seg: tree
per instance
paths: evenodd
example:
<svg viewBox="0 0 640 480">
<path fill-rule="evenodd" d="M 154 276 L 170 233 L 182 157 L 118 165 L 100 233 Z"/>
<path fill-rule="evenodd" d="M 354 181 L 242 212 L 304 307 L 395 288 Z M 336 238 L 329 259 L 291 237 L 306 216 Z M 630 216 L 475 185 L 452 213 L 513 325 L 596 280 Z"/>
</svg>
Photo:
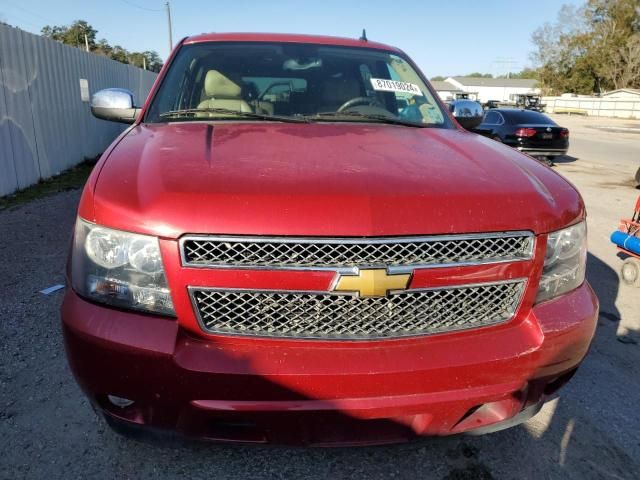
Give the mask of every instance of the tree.
<svg viewBox="0 0 640 480">
<path fill-rule="evenodd" d="M 532 59 L 538 68 L 539 79 L 545 93 L 558 93 L 568 92 L 587 94 L 617 88 L 635 88 L 640 87 L 638 44 L 640 32 L 640 0 L 589 0 L 581 7 L 562 6 L 556 22 L 544 24 L 533 33 L 532 40 L 536 48 L 532 55 Z"/>
<path fill-rule="evenodd" d="M 163 66 L 163 62 L 161 58 L 158 53 L 154 50 L 150 51 L 145 51 L 144 53 L 147 59 L 147 69 L 148 69 L 154 72 L 160 72 Z"/>
<path fill-rule="evenodd" d="M 95 49 L 95 39 L 97 31 L 84 20 L 76 20 L 69 26 L 45 26 L 40 32 L 45 36 L 51 38 L 65 44 L 81 48 L 85 47 L 85 36 L 90 50 Z"/>
<path fill-rule="evenodd" d="M 139 52 L 133 52 L 128 54 L 128 63 L 140 68 L 146 67 L 146 58 L 143 53 Z"/>
<path fill-rule="evenodd" d="M 528 68 L 530 67 L 525 67 L 524 69 L 518 72 L 511 72 L 507 74 L 503 74 L 498 76 L 497 78 L 525 79 L 538 79 L 539 73 L 536 69 Z"/>
<path fill-rule="evenodd" d="M 130 63 L 141 68 L 146 67 L 147 70 L 159 72 L 162 67 L 163 63 L 157 52 L 153 51 L 137 52 L 129 52 L 124 48 L 119 45 L 111 46 L 106 39 L 102 38 L 96 42 L 97 31 L 87 22 L 83 20 L 77 20 L 69 26 L 46 26 L 41 30 L 42 35 L 68 45 L 84 49 L 88 42 L 90 52 L 127 64 Z"/>
<path fill-rule="evenodd" d="M 615 88 L 623 88 L 626 86 L 633 88 L 640 88 L 640 34 L 636 33 L 630 37 L 626 44 L 618 48 L 614 54 L 610 63 L 604 66 L 603 72 L 612 82 Z"/>
<path fill-rule="evenodd" d="M 443 81 L 447 78 L 443 76 L 435 76 L 430 79 L 432 81 Z"/>
<path fill-rule="evenodd" d="M 122 47 L 118 45 L 114 45 L 111 50 L 110 57 L 112 59 L 126 64 L 129 63 L 129 53 Z"/>
<path fill-rule="evenodd" d="M 465 77 L 493 78 L 493 75 L 490 73 L 486 73 L 475 72 L 464 75 L 462 76 Z"/>
<path fill-rule="evenodd" d="M 588 21 L 592 26 L 594 66 L 598 74 L 611 84 L 615 88 L 633 87 L 638 85 L 638 77 L 633 75 L 634 71 L 637 67 L 637 45 L 640 34 L 640 0 L 613 1 L 599 0 L 590 0 L 586 7 L 585 14 Z"/>
<path fill-rule="evenodd" d="M 112 57 L 113 48 L 109 44 L 105 38 L 99 40 L 96 44 L 95 49 L 91 51 L 98 55 L 104 56 L 110 58 Z"/>
</svg>

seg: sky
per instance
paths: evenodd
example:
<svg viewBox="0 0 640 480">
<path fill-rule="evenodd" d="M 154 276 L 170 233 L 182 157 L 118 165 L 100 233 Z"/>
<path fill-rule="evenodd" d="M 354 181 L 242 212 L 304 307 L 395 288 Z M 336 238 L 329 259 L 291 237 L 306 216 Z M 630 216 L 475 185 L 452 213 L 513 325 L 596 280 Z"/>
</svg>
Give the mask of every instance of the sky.
<svg viewBox="0 0 640 480">
<path fill-rule="evenodd" d="M 532 50 L 531 33 L 545 22 L 554 21 L 562 3 L 581 4 L 582 0 L 537 0 L 526 4 L 511 0 L 466 1 L 462 0 L 358 0 L 170 0 L 174 44 L 184 37 L 205 32 L 266 32 L 319 34 L 358 38 L 365 27 L 369 39 L 399 47 L 412 57 L 427 76 L 465 74 L 477 71 L 496 75 L 519 70 L 530 65 L 529 55 Z M 156 50 L 164 60 L 170 52 L 165 0 L 0 0 L 0 20 L 36 34 L 45 25 L 67 25 L 78 19 L 86 20 L 98 31 L 97 38 L 106 38 L 111 45 L 119 45 L 131 51 Z"/>
</svg>

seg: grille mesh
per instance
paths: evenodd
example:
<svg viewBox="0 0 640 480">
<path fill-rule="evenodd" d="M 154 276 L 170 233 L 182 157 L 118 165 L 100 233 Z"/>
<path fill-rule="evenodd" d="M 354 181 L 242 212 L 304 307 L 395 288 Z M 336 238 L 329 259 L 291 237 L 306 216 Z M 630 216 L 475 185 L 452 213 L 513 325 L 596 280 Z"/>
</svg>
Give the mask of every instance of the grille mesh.
<svg viewBox="0 0 640 480">
<path fill-rule="evenodd" d="M 513 316 L 521 300 L 524 282 L 489 284 L 418 291 L 407 291 L 384 297 L 361 297 L 320 293 L 191 289 L 193 301 L 205 331 L 213 333 L 279 337 L 356 339 L 386 338 L 429 334 L 490 325 L 507 321 Z"/>
<path fill-rule="evenodd" d="M 531 257 L 533 237 L 528 235 L 514 236 L 494 235 L 477 238 L 421 239 L 358 240 L 343 239 L 304 241 L 294 239 L 266 241 L 238 238 L 187 238 L 183 243 L 183 257 L 186 265 L 203 266 L 235 266 L 282 267 L 286 268 L 305 267 L 336 268 L 340 267 L 391 266 L 442 264 L 482 261 L 494 261 L 527 259 Z"/>
</svg>

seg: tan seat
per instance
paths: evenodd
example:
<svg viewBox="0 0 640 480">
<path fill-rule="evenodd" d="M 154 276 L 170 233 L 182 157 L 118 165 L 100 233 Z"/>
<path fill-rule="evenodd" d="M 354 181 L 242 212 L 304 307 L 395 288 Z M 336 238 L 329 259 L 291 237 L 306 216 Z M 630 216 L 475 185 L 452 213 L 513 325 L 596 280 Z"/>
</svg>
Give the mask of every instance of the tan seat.
<svg viewBox="0 0 640 480">
<path fill-rule="evenodd" d="M 216 70 L 211 70 L 207 72 L 204 83 L 204 93 L 207 98 L 198 105 L 198 109 L 215 108 L 221 108 L 244 112 L 252 112 L 251 108 L 241 95 L 242 90 L 240 86 Z M 202 112 L 199 116 L 219 116 L 220 114 Z"/>
</svg>

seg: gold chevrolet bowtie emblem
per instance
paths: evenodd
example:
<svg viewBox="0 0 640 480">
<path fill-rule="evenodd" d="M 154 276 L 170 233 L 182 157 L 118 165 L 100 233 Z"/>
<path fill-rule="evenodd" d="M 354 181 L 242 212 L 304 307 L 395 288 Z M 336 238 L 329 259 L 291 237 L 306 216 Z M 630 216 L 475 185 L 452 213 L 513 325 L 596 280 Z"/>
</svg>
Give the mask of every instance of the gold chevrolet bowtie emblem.
<svg viewBox="0 0 640 480">
<path fill-rule="evenodd" d="M 336 284 L 334 291 L 351 292 L 357 292 L 360 297 L 379 297 L 386 296 L 392 290 L 400 290 L 407 287 L 411 274 L 406 274 L 388 275 L 385 269 L 369 269 L 360 271 L 358 275 L 341 275 Z"/>
</svg>

